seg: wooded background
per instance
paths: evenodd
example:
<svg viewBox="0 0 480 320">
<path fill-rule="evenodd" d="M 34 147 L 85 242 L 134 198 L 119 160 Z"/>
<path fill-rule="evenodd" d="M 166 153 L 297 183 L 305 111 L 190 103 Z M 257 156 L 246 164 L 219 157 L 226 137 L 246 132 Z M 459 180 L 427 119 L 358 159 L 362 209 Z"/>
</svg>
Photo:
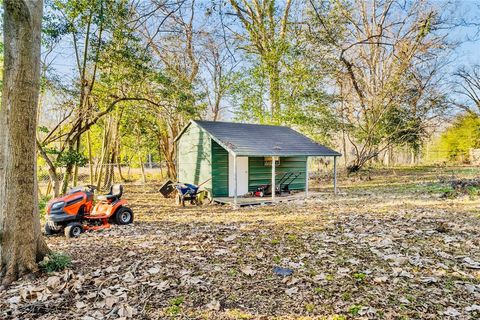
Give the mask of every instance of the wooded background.
<svg viewBox="0 0 480 320">
<path fill-rule="evenodd" d="M 45 2 L 42 38 L 42 83 L 37 115 L 39 125 L 37 131 L 39 182 L 46 184 L 47 194 L 58 195 L 69 186 L 87 182 L 102 186 L 117 180 L 146 180 L 150 174 L 158 179 L 176 176 L 174 138 L 190 119 L 234 121 L 287 125 L 345 154 L 340 163 L 352 174 L 367 165 L 386 165 L 456 162 L 470 162 L 472 149 L 478 148 L 480 139 L 480 65 L 451 63 L 458 58 L 457 48 L 465 41 L 476 41 L 480 29 L 475 17 L 470 21 L 458 9 L 457 2 L 383 0 L 319 1 L 231 0 L 227 1 L 163 0 L 50 0 Z M 467 38 L 451 37 L 460 27 L 469 32 Z M 479 10 L 474 3 L 460 10 Z"/>
</svg>

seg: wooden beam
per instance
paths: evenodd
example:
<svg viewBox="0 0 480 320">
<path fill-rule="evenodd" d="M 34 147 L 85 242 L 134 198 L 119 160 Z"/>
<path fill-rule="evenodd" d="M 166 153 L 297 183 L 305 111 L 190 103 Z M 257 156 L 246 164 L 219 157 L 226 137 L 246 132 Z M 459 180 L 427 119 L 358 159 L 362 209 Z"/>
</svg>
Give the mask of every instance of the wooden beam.
<svg viewBox="0 0 480 320">
<path fill-rule="evenodd" d="M 337 158 L 338 157 L 334 156 L 334 166 L 333 170 L 334 176 L 334 182 L 333 180 L 334 186 L 334 193 L 336 196 L 337 192 Z"/>
<path fill-rule="evenodd" d="M 272 196 L 272 203 L 275 199 L 276 193 L 276 180 L 275 182 L 276 173 L 275 158 L 276 157 L 272 156 L 272 180 L 271 184 Z"/>
<path fill-rule="evenodd" d="M 234 206 L 236 209 L 237 205 L 237 192 L 238 194 L 237 187 L 237 156 L 235 155 L 233 155 L 233 170 L 234 188 Z"/>
<path fill-rule="evenodd" d="M 309 194 L 309 158 L 307 155 L 306 160 L 306 165 L 305 182 L 305 198 L 308 198 Z"/>
</svg>

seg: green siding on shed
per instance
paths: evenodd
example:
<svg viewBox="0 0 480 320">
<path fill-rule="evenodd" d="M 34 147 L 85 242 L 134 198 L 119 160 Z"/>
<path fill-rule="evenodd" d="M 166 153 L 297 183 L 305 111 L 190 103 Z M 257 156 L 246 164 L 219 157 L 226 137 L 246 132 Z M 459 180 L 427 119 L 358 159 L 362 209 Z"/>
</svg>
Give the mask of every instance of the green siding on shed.
<svg viewBox="0 0 480 320">
<path fill-rule="evenodd" d="M 300 172 L 300 175 L 289 185 L 290 190 L 304 190 L 305 188 L 306 165 L 307 157 L 303 156 L 299 156 L 297 157 L 280 157 L 280 165 L 276 166 L 276 182 L 280 179 L 284 173 L 291 172 Z M 255 191 L 258 186 L 271 183 L 272 167 L 264 165 L 264 157 L 249 157 L 249 191 Z"/>
<path fill-rule="evenodd" d="M 228 196 L 228 160 L 229 162 L 228 152 L 216 142 L 212 140 L 211 144 L 212 164 L 212 174 L 213 196 L 218 197 L 224 197 Z"/>
<path fill-rule="evenodd" d="M 177 142 L 177 153 L 178 175 L 178 180 L 187 183 L 199 184 L 211 178 L 212 171 L 211 152 L 211 138 L 204 130 L 195 125 L 190 125 Z M 212 189 L 212 180 L 210 180 L 202 186 L 210 192 Z"/>
<path fill-rule="evenodd" d="M 229 178 L 229 156 L 228 151 L 211 138 L 209 134 L 197 125 L 193 124 L 188 127 L 177 141 L 177 152 L 178 180 L 182 182 L 198 184 L 210 179 L 203 187 L 212 192 L 214 197 L 224 197 L 228 196 Z M 307 156 L 290 156 L 288 157 L 280 157 L 280 165 L 276 167 L 277 179 L 277 184 L 283 173 L 294 172 L 300 172 L 300 174 L 290 186 L 290 190 L 304 190 L 305 186 L 305 177 Z M 249 157 L 248 165 L 249 169 L 248 178 L 248 191 L 255 191 L 257 187 L 271 182 L 271 167 L 264 165 L 264 157 Z"/>
</svg>

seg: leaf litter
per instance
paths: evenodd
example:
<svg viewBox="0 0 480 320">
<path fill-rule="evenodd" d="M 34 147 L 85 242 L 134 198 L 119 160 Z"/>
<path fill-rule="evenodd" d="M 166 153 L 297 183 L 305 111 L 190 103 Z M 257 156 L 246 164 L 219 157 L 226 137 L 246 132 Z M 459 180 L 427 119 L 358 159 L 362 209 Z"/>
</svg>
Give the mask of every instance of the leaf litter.
<svg viewBox="0 0 480 320">
<path fill-rule="evenodd" d="M 65 271 L 42 275 L 36 280 L 21 280 L 0 294 L 0 319 L 109 319 L 210 318 L 216 319 L 291 318 L 302 316 L 306 318 L 411 318 L 434 319 L 443 318 L 474 319 L 480 317 L 480 218 L 477 199 L 440 199 L 436 197 L 410 197 L 387 190 L 372 192 L 351 190 L 341 197 L 324 194 L 311 200 L 231 211 L 228 207 L 215 206 L 178 208 L 155 192 L 156 186 L 127 186 L 127 196 L 138 220 L 131 226 L 115 226 L 107 231 L 83 234 L 79 239 L 69 240 L 62 237 L 47 238 L 52 250 L 68 253 L 73 259 L 73 268 Z"/>
</svg>

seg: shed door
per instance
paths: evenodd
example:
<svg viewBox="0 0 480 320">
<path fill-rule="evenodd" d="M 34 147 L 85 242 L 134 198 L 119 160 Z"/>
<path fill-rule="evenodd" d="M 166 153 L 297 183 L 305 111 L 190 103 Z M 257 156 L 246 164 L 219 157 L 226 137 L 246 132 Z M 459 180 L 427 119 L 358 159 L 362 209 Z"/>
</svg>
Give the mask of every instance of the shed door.
<svg viewBox="0 0 480 320">
<path fill-rule="evenodd" d="M 248 157 L 237 157 L 237 195 L 240 196 L 244 195 L 248 193 Z M 234 173 L 233 164 L 234 160 L 233 156 L 229 153 L 229 196 L 234 196 L 234 178 L 233 171 Z"/>
</svg>

